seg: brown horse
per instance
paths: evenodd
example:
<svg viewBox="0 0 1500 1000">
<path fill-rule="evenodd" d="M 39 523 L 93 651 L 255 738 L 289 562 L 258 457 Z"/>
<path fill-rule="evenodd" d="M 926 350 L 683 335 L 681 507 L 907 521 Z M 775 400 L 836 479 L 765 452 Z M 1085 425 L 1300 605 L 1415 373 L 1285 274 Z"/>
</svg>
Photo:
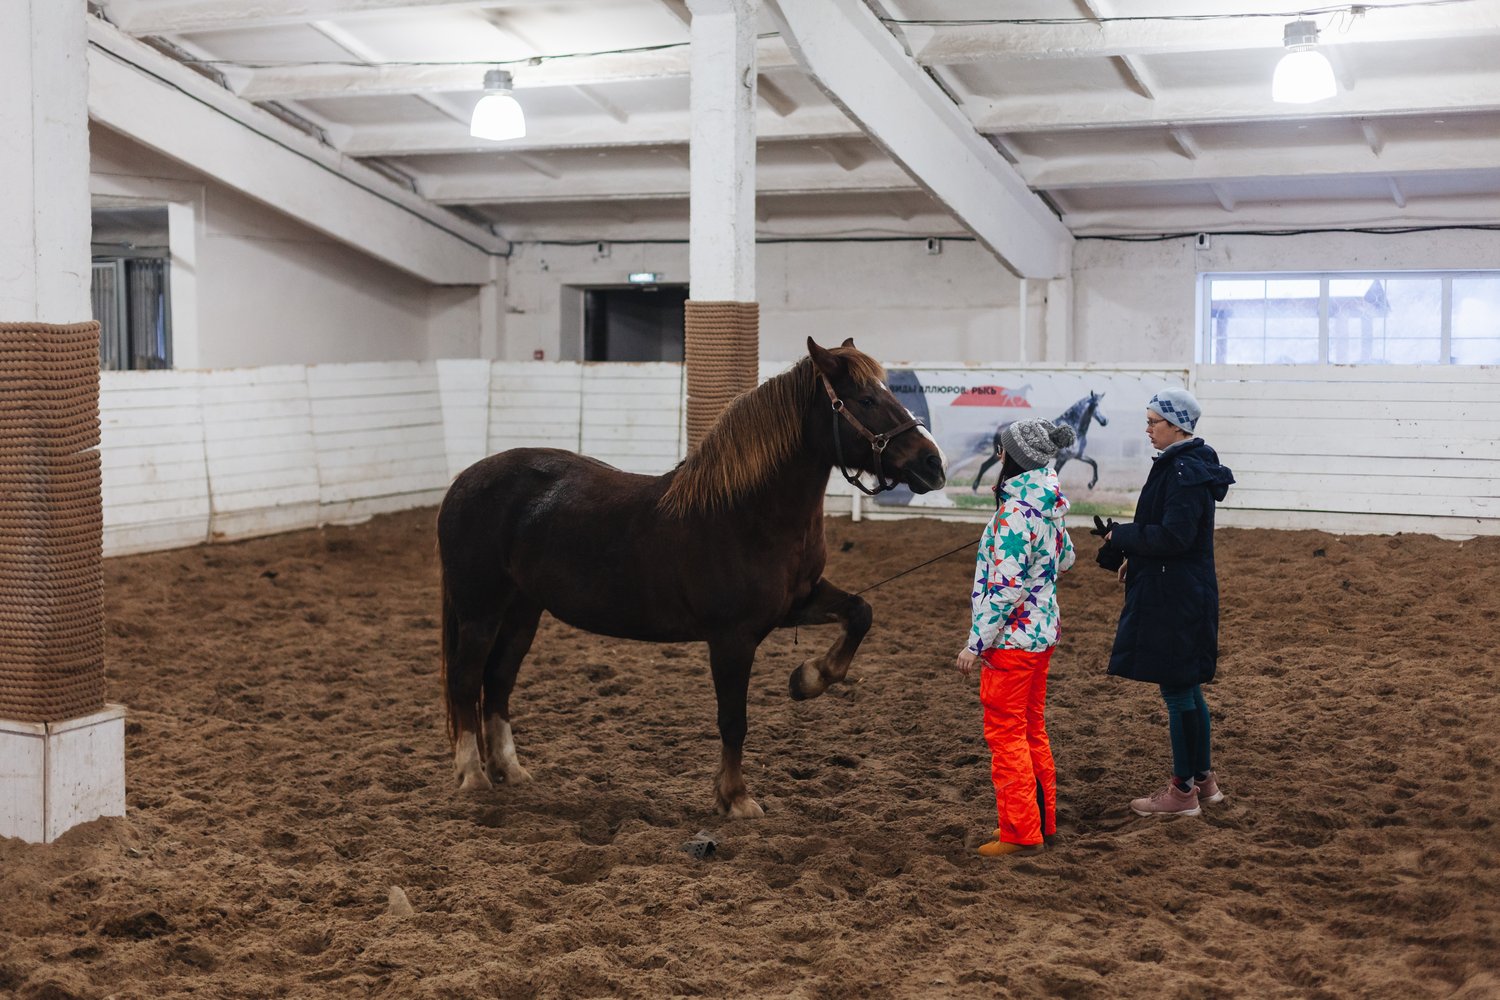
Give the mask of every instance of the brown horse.
<svg viewBox="0 0 1500 1000">
<path fill-rule="evenodd" d="M 847 341 L 827 351 L 808 339 L 809 357 L 731 403 L 694 451 L 673 471 L 658 477 L 625 473 L 590 458 L 555 449 L 514 449 L 483 459 L 456 477 L 437 515 L 443 594 L 443 669 L 449 733 L 458 781 L 464 790 L 488 790 L 494 781 L 520 782 L 530 777 L 516 758 L 508 701 L 543 610 L 576 627 L 608 636 L 658 642 L 707 641 L 723 752 L 715 784 L 716 807 L 734 818 L 764 814 L 748 793 L 741 771 L 749 677 L 758 645 L 774 628 L 839 623 L 843 633 L 825 653 L 793 670 L 789 683 L 793 699 L 813 698 L 844 677 L 872 618 L 867 602 L 826 582 L 823 507 L 830 471 L 835 464 L 875 474 L 884 489 L 904 482 L 919 494 L 944 486 L 944 459 L 934 440 L 887 388 L 882 367 Z"/>
</svg>

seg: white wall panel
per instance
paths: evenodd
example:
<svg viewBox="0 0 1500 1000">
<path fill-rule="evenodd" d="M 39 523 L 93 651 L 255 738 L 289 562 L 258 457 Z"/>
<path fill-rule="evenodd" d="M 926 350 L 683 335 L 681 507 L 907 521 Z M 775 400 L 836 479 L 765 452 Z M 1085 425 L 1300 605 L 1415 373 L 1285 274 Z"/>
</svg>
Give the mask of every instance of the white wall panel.
<svg viewBox="0 0 1500 1000">
<path fill-rule="evenodd" d="M 1224 505 L 1223 524 L 1261 525 L 1270 513 L 1297 515 L 1290 524 L 1334 530 L 1414 530 L 1456 534 L 1500 532 L 1500 368 L 1484 366 L 1203 366 L 1196 372 L 1195 391 L 1205 410 L 1199 429 L 1238 477 Z"/>
<path fill-rule="evenodd" d="M 202 412 L 212 513 L 210 532 L 213 540 L 240 538 L 313 527 L 319 523 L 319 487 L 305 365 L 287 365 L 203 373 Z"/>
<path fill-rule="evenodd" d="M 488 454 L 488 423 L 489 419 L 491 362 L 483 359 L 452 359 L 436 361 L 443 420 L 445 447 L 448 458 L 448 475 L 450 479 Z"/>
<path fill-rule="evenodd" d="M 685 384 L 683 365 L 668 363 L 641 363 L 637 364 L 591 364 L 583 367 L 582 380 L 580 451 L 625 471 L 658 475 L 672 469 L 680 459 L 686 442 L 682 434 L 682 400 Z"/>
<path fill-rule="evenodd" d="M 363 518 L 373 513 L 437 503 L 448 481 L 448 465 L 437 371 L 434 363 L 404 362 L 375 362 L 358 364 L 313 366 L 306 370 L 314 446 L 317 455 L 321 520 L 336 521 Z"/>
<path fill-rule="evenodd" d="M 115 555 L 198 544 L 208 537 L 210 508 L 201 407 L 201 372 L 160 371 L 156 372 L 102 372 L 100 390 L 101 458 L 103 489 L 104 555 Z"/>
<path fill-rule="evenodd" d="M 578 451 L 580 440 L 583 365 L 572 362 L 494 362 L 491 374 L 488 440 L 489 452 L 494 453 L 517 447 L 550 447 Z"/>
</svg>

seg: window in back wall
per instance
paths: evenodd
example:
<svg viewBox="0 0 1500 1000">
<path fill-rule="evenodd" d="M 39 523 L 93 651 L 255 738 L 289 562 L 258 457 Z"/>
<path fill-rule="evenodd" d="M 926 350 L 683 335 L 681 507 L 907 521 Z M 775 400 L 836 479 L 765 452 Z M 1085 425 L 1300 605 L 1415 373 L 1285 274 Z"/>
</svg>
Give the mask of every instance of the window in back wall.
<svg viewBox="0 0 1500 1000">
<path fill-rule="evenodd" d="M 1500 272 L 1413 272 L 1208 274 L 1203 276 L 1202 357 L 1210 364 L 1500 364 Z"/>
</svg>

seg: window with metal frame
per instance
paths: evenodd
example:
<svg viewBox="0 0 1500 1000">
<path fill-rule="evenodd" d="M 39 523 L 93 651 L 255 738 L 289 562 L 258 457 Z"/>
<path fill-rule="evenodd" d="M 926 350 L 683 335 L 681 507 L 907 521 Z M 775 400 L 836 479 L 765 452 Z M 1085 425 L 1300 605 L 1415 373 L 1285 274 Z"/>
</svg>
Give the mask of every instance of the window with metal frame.
<svg viewBox="0 0 1500 1000">
<path fill-rule="evenodd" d="M 1209 274 L 1202 275 L 1200 358 L 1208 364 L 1500 364 L 1500 272 L 1401 271 L 1391 272 L 1259 273 Z"/>
</svg>

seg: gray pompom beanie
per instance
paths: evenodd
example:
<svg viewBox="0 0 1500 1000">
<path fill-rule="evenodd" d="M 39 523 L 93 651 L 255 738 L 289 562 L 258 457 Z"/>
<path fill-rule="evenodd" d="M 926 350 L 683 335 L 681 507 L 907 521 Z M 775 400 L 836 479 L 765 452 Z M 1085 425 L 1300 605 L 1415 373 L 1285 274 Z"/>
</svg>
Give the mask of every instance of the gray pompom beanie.
<svg viewBox="0 0 1500 1000">
<path fill-rule="evenodd" d="M 1170 387 L 1160 390 L 1150 398 L 1147 408 L 1183 431 L 1192 434 L 1201 415 L 1201 405 L 1189 391 L 1183 388 Z"/>
<path fill-rule="evenodd" d="M 1022 470 L 1029 471 L 1046 465 L 1055 458 L 1059 450 L 1073 444 L 1076 439 L 1075 431 L 1068 425 L 1055 425 L 1046 419 L 1027 419 L 1013 422 L 1001 432 L 1001 443 L 1005 454 L 1011 457 Z"/>
</svg>

